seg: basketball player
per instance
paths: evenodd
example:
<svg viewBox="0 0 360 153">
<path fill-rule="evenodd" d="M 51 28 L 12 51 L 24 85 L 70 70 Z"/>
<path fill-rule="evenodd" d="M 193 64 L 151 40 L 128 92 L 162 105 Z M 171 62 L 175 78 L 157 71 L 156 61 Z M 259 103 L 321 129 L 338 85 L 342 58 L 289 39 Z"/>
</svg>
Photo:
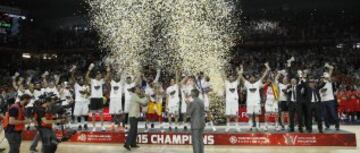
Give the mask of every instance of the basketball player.
<svg viewBox="0 0 360 153">
<path fill-rule="evenodd" d="M 260 88 L 264 87 L 263 86 L 263 82 L 270 70 L 268 63 L 263 64 L 265 65 L 266 69 L 262 76 L 259 80 L 256 80 L 255 76 L 254 75 L 250 76 L 250 80 L 249 81 L 244 78 L 242 73 L 241 75 L 240 73 L 240 77 L 243 82 L 246 89 L 247 96 L 246 100 L 247 112 L 249 119 L 250 130 L 254 129 L 252 128 L 256 128 L 256 130 L 258 130 L 260 126 L 259 117 L 261 114 L 261 106 L 260 101 L 261 103 L 260 92 Z M 256 125 L 256 127 L 253 126 L 253 117 L 255 117 Z M 241 68 L 240 72 L 243 72 L 243 66 L 241 66 Z"/>
<path fill-rule="evenodd" d="M 123 86 L 124 86 L 124 100 L 123 111 L 123 115 L 125 118 L 123 121 L 123 128 L 125 128 L 125 132 L 128 128 L 127 125 L 127 121 L 126 123 L 128 116 L 127 118 L 129 111 L 129 107 L 131 99 L 131 93 L 132 92 L 128 91 L 136 86 L 136 82 L 133 80 L 137 80 L 139 79 L 134 79 L 129 75 L 128 77 L 127 75 L 125 82 Z"/>
<path fill-rule="evenodd" d="M 123 112 L 122 105 L 122 101 L 123 87 L 124 81 L 122 75 L 122 70 L 119 74 L 121 75 L 117 75 L 111 74 L 110 67 L 108 67 L 106 79 L 109 83 L 111 86 L 110 93 L 110 97 L 109 112 L 112 116 L 113 120 L 111 127 L 114 131 L 114 128 L 118 128 L 121 130 L 123 130 L 121 125 L 122 123 L 122 116 Z"/>
<path fill-rule="evenodd" d="M 184 130 L 187 130 L 187 120 L 188 118 L 186 114 L 187 108 L 187 101 L 190 101 L 192 99 L 191 95 L 191 91 L 196 88 L 195 85 L 195 81 L 194 76 L 185 76 L 181 82 L 181 114 L 183 118 L 183 122 Z"/>
<path fill-rule="evenodd" d="M 155 79 L 152 81 L 148 79 L 143 75 L 143 81 L 145 84 L 145 94 L 150 97 L 147 108 L 146 122 L 145 127 L 145 132 L 149 131 L 148 130 L 148 125 L 150 121 L 154 120 L 154 118 L 158 119 L 159 122 L 161 122 L 162 114 L 162 95 L 164 91 L 159 83 L 160 73 L 161 72 L 160 69 L 157 69 L 157 71 Z M 151 123 L 151 128 L 154 128 L 154 123 Z M 161 127 L 162 129 L 162 124 Z"/>
<path fill-rule="evenodd" d="M 88 130 L 87 119 L 89 111 L 89 102 L 90 90 L 89 86 L 85 84 L 84 79 L 82 76 L 78 75 L 77 79 L 75 76 L 75 72 L 76 66 L 72 66 L 74 67 L 70 70 L 71 75 L 70 80 L 73 85 L 75 96 L 74 116 L 77 118 L 78 122 L 78 129 L 80 130 L 85 129 L 83 130 Z"/>
<path fill-rule="evenodd" d="M 97 71 L 96 74 L 95 78 L 90 78 L 90 74 L 93 69 L 95 65 L 92 62 L 89 67 L 87 72 L 86 73 L 85 77 L 86 81 L 90 84 L 91 88 L 90 101 L 89 109 L 92 117 L 93 131 L 96 131 L 96 125 L 95 121 L 96 117 L 96 113 L 99 113 L 101 122 L 101 130 L 104 131 L 105 131 L 104 123 L 103 108 L 104 103 L 103 96 L 103 90 L 104 80 L 100 71 Z"/>
<path fill-rule="evenodd" d="M 179 129 L 178 128 L 178 125 L 180 100 L 179 94 L 180 92 L 178 71 L 176 71 L 175 80 L 173 79 L 170 80 L 170 85 L 166 90 L 166 104 L 167 114 L 169 125 L 169 130 L 171 131 L 173 128 L 172 120 L 174 117 L 175 123 L 175 130 Z"/>
<path fill-rule="evenodd" d="M 210 104 L 209 92 L 210 92 L 213 90 L 211 86 L 210 79 L 208 76 L 205 77 L 203 72 L 200 72 L 198 76 L 196 78 L 196 86 L 200 93 L 200 94 L 199 98 L 204 101 L 205 111 L 207 115 L 207 119 L 209 120 L 209 124 L 210 128 L 214 131 L 216 131 L 216 129 L 214 126 L 213 122 L 212 117 L 209 106 Z"/>
<path fill-rule="evenodd" d="M 265 131 L 268 131 L 268 127 L 270 116 L 274 116 L 275 118 L 275 130 L 277 131 L 281 130 L 278 127 L 278 106 L 279 90 L 276 81 L 274 81 L 278 79 L 279 75 L 279 73 L 275 78 L 275 80 L 271 80 L 271 75 L 268 79 L 267 82 L 264 87 L 264 91 L 266 99 L 265 104 Z"/>
<path fill-rule="evenodd" d="M 231 119 L 234 119 L 235 121 L 236 126 L 235 127 L 239 133 L 241 131 L 240 126 L 238 122 L 239 108 L 239 101 L 238 88 L 240 81 L 240 77 L 236 77 L 232 75 L 229 75 L 228 79 L 225 79 L 225 75 L 223 75 L 224 80 L 225 84 L 225 113 L 227 120 L 227 125 L 225 131 L 227 132 L 230 130 L 231 126 Z M 243 73 L 238 69 L 237 68 L 237 72 L 239 75 Z"/>
</svg>

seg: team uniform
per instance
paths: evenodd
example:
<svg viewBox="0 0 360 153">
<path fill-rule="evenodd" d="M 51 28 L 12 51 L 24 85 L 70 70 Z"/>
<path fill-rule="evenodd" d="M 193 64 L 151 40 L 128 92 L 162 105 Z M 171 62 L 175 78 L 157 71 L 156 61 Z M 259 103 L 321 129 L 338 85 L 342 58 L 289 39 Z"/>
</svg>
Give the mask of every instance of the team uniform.
<svg viewBox="0 0 360 153">
<path fill-rule="evenodd" d="M 101 112 L 103 108 L 103 87 L 104 83 L 105 83 L 103 79 L 99 80 L 93 79 L 91 79 L 91 91 L 90 106 L 89 104 L 90 111 L 99 111 Z"/>
<path fill-rule="evenodd" d="M 179 94 L 179 87 L 176 83 L 175 85 L 170 86 L 166 89 L 166 93 L 168 97 L 168 103 L 167 107 L 169 115 L 170 114 L 178 114 L 179 112 L 180 99 Z"/>
<path fill-rule="evenodd" d="M 109 109 L 109 113 L 113 115 L 115 115 L 123 113 L 122 106 L 122 98 L 123 82 L 121 81 L 117 82 L 113 80 L 111 82 L 110 100 Z"/>
<path fill-rule="evenodd" d="M 267 113 L 277 113 L 278 111 L 278 106 L 277 102 L 278 104 L 275 94 L 276 94 L 274 88 L 270 85 L 271 86 L 267 86 L 264 88 L 266 93 L 264 94 L 266 94 L 265 111 Z"/>
<path fill-rule="evenodd" d="M 186 101 L 189 100 L 190 100 L 191 90 L 195 88 L 191 85 L 184 85 L 181 89 L 181 93 L 182 91 L 181 96 L 182 99 L 181 104 L 181 112 L 182 114 L 186 114 L 187 108 L 187 106 Z"/>
<path fill-rule="evenodd" d="M 148 86 L 145 89 L 145 94 L 146 94 L 150 97 L 150 101 L 149 101 L 147 110 L 148 118 L 152 118 L 156 116 L 161 116 L 162 114 L 162 96 L 155 93 L 154 89 Z"/>
<path fill-rule="evenodd" d="M 204 103 L 205 111 L 209 111 L 210 101 L 209 96 L 207 92 L 210 88 L 211 90 L 211 86 L 210 82 L 206 81 L 203 79 L 199 81 L 198 80 L 199 89 L 200 93 L 199 98 L 204 101 Z"/>
<path fill-rule="evenodd" d="M 85 92 L 89 90 L 87 85 L 80 85 L 77 83 L 76 82 L 74 86 L 75 96 L 75 101 L 74 112 L 74 116 L 84 116 L 88 115 L 89 111 L 89 101 L 88 96 Z"/>
<path fill-rule="evenodd" d="M 288 112 L 289 108 L 288 107 L 288 102 L 287 95 L 282 91 L 286 91 L 287 90 L 287 86 L 289 86 L 281 83 L 278 83 L 279 93 L 279 104 L 278 104 L 279 106 L 278 107 L 281 112 Z"/>
<path fill-rule="evenodd" d="M 58 89 L 55 87 L 48 87 L 44 89 L 44 93 L 51 93 L 55 95 L 56 97 L 60 97 L 60 95 Z"/>
<path fill-rule="evenodd" d="M 263 84 L 262 83 L 260 79 L 259 81 L 258 81 L 254 83 L 250 83 L 249 81 L 245 81 L 244 85 L 246 89 L 247 93 L 246 103 L 247 109 L 247 114 L 252 115 L 252 114 L 259 115 L 261 114 L 261 106 L 260 101 L 261 103 L 260 93 L 260 89 Z"/>
<path fill-rule="evenodd" d="M 226 80 L 225 83 L 225 97 L 226 95 L 225 102 L 225 115 L 228 116 L 237 116 L 239 112 L 239 98 L 238 91 L 239 81 L 236 81 L 230 82 Z"/>
<path fill-rule="evenodd" d="M 129 105 L 131 101 L 131 92 L 129 91 L 128 90 L 134 87 L 135 87 L 136 83 L 135 85 L 135 82 L 133 82 L 129 84 L 125 83 L 124 84 L 124 90 L 123 88 L 124 92 L 123 90 L 124 94 L 124 104 L 123 111 L 124 113 L 128 113 L 129 111 Z"/>
</svg>

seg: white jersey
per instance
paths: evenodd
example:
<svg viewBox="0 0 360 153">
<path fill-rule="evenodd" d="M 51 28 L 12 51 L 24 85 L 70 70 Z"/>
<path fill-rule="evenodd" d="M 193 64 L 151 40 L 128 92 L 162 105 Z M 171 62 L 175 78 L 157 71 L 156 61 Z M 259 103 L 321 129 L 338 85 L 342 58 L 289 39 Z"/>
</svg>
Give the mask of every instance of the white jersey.
<svg viewBox="0 0 360 153">
<path fill-rule="evenodd" d="M 148 85 L 145 87 L 145 94 L 149 96 L 150 97 L 150 101 L 155 102 L 156 102 L 156 97 L 154 89 L 152 88 Z"/>
<path fill-rule="evenodd" d="M 335 100 L 333 87 L 331 82 L 327 81 L 325 81 L 325 83 L 324 87 L 320 89 L 320 93 L 321 101 L 330 101 Z"/>
<path fill-rule="evenodd" d="M 208 92 L 212 87 L 211 83 L 207 81 L 204 80 L 206 79 L 201 79 L 203 80 L 198 81 L 198 85 L 200 86 L 200 93 L 199 98 L 203 100 L 204 101 L 205 109 L 208 109 L 210 104 L 210 100 L 209 97 Z"/>
<path fill-rule="evenodd" d="M 249 81 L 245 81 L 244 85 L 246 89 L 247 93 L 247 97 L 246 104 L 249 105 L 256 105 L 260 104 L 261 99 L 260 94 L 260 89 L 262 85 L 262 83 L 260 79 L 259 81 L 258 81 L 254 83 L 250 83 Z"/>
<path fill-rule="evenodd" d="M 287 95 L 282 91 L 286 91 L 288 85 L 282 84 L 283 83 L 278 83 L 279 91 L 279 101 L 287 101 Z"/>
<path fill-rule="evenodd" d="M 88 100 L 88 95 L 83 93 L 89 90 L 89 87 L 86 85 L 80 85 L 77 83 L 76 82 L 74 86 L 75 94 L 75 101 L 78 102 L 84 102 Z"/>
<path fill-rule="evenodd" d="M 238 80 L 231 82 L 230 83 L 227 79 L 225 82 L 225 89 L 226 102 L 234 102 L 238 103 L 239 95 L 238 96 L 238 91 L 239 81 Z"/>
<path fill-rule="evenodd" d="M 275 96 L 272 88 L 270 87 L 272 86 L 268 86 L 266 93 L 266 103 L 271 102 L 275 102 L 276 100 L 275 101 Z"/>
<path fill-rule="evenodd" d="M 73 100 L 73 96 L 69 89 L 65 89 L 67 88 L 63 89 L 62 90 L 60 95 L 60 99 L 65 101 L 62 102 L 62 105 L 66 105 L 71 104 L 69 103 Z"/>
<path fill-rule="evenodd" d="M 44 94 L 45 90 L 44 88 L 39 89 L 41 90 L 36 89 L 33 91 L 33 95 L 36 101 L 37 100 L 38 100 L 41 95 Z"/>
<path fill-rule="evenodd" d="M 102 78 L 101 80 L 91 79 L 91 98 L 102 98 L 103 96 L 103 87 L 104 81 Z"/>
<path fill-rule="evenodd" d="M 25 94 L 27 94 L 31 96 L 32 97 L 30 101 L 25 107 L 33 107 L 34 101 L 35 103 L 35 98 L 33 92 L 32 92 L 28 89 L 26 89 L 25 92 Z"/>
<path fill-rule="evenodd" d="M 191 90 L 195 88 L 194 87 L 193 85 L 184 85 L 181 89 L 181 93 L 182 91 L 181 96 L 182 100 L 181 105 L 181 113 L 186 113 L 187 105 L 185 101 L 190 100 Z"/>
<path fill-rule="evenodd" d="M 52 93 L 56 95 L 57 97 L 61 97 L 60 96 L 58 89 L 55 87 L 54 87 L 50 88 L 52 87 L 48 87 L 44 89 L 46 90 L 43 92 L 48 93 Z"/>
<path fill-rule="evenodd" d="M 175 85 L 170 86 L 166 89 L 166 93 L 168 97 L 168 107 L 173 107 L 178 106 L 180 101 L 179 94 L 179 87 L 176 83 Z"/>
<path fill-rule="evenodd" d="M 113 80 L 112 79 L 111 84 L 110 98 L 112 97 L 116 98 L 114 97 L 121 99 L 122 97 L 123 84 L 122 81 L 117 82 Z"/>
<path fill-rule="evenodd" d="M 125 102 L 130 102 L 131 100 L 131 92 L 129 91 L 128 90 L 134 87 L 135 87 L 136 83 L 135 85 L 135 82 L 133 82 L 129 84 L 125 83 L 124 84 L 124 90 Z"/>
</svg>

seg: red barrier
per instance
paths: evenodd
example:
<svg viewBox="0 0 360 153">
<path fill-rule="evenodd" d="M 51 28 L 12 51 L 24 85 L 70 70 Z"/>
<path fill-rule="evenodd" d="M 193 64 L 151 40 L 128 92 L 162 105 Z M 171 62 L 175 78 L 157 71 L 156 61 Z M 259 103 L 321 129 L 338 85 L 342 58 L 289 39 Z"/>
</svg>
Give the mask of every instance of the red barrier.
<svg viewBox="0 0 360 153">
<path fill-rule="evenodd" d="M 356 146 L 356 138 L 354 133 L 345 133 L 323 134 L 312 134 L 290 133 L 206 133 L 204 136 L 204 144 L 209 145 L 235 145 L 242 146 L 240 145 L 261 146 Z M 186 145 L 191 144 L 191 137 L 190 133 L 143 133 L 138 135 L 138 139 L 137 141 L 141 144 L 154 144 L 169 145 L 167 144 L 176 145 Z M 79 132 L 70 139 L 71 142 L 94 143 L 124 143 L 126 135 L 124 133 L 108 132 Z M 24 140 L 31 140 L 33 137 L 35 132 L 31 131 L 25 131 L 23 137 Z M 58 136 L 62 136 L 61 135 L 58 131 Z"/>
</svg>

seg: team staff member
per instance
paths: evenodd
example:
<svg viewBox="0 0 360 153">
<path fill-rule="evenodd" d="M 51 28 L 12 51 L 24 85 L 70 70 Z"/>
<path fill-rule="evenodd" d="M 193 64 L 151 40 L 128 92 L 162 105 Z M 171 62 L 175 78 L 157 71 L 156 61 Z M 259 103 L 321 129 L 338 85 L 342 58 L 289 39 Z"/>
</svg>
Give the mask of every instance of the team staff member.
<svg viewBox="0 0 360 153">
<path fill-rule="evenodd" d="M 140 147 L 136 144 L 137 133 L 138 129 L 138 119 L 140 116 L 140 107 L 143 106 L 147 105 L 147 103 L 150 97 L 146 95 L 145 94 L 143 90 L 142 90 L 140 86 L 136 86 L 130 90 L 131 100 L 129 106 L 129 121 L 130 127 L 126 141 L 123 147 L 129 151 L 131 151 L 131 148 L 136 148 Z"/>
<path fill-rule="evenodd" d="M 24 107 L 29 103 L 32 97 L 31 96 L 27 94 L 23 94 L 20 98 L 20 102 L 18 102 L 14 104 L 10 107 L 8 112 L 6 114 L 3 124 L 5 131 L 5 136 L 8 141 L 10 150 L 9 149 L 9 153 L 20 153 L 20 147 L 22 139 L 21 134 L 24 129 L 26 124 L 30 123 L 30 121 L 29 120 L 25 120 L 25 111 Z"/>
<path fill-rule="evenodd" d="M 40 106 L 35 109 L 35 118 L 38 125 L 38 128 L 40 135 L 42 141 L 43 147 L 42 149 L 43 153 L 55 153 L 57 149 L 57 145 L 59 141 L 56 136 L 55 132 L 52 129 L 52 125 L 56 123 L 65 123 L 65 119 L 54 119 L 54 117 L 49 111 L 50 101 L 48 100 L 44 100 L 39 104 Z"/>
<path fill-rule="evenodd" d="M 203 133 L 204 132 L 205 124 L 205 109 L 204 102 L 199 97 L 200 93 L 197 89 L 193 89 L 192 91 L 191 89 L 191 99 L 188 101 L 186 101 L 187 105 L 187 114 L 190 118 L 191 122 L 192 144 L 194 153 L 204 153 Z"/>
</svg>

